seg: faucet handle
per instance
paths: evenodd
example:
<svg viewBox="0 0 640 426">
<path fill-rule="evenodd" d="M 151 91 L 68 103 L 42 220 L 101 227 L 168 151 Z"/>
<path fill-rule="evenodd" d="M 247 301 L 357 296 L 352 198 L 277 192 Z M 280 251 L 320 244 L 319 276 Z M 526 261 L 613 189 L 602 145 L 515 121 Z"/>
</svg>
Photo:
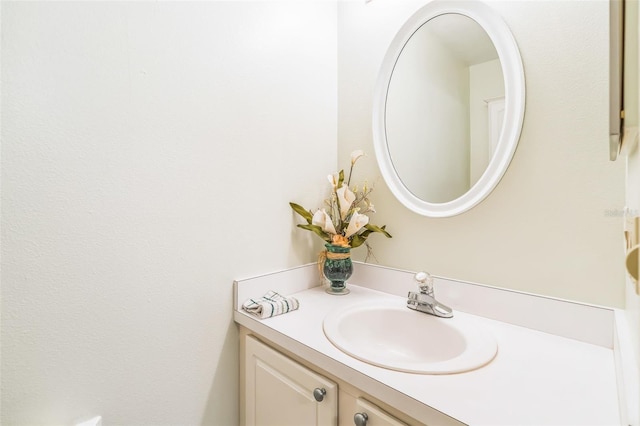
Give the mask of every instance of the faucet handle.
<svg viewBox="0 0 640 426">
<path fill-rule="evenodd" d="M 417 282 L 421 293 L 433 294 L 433 279 L 431 275 L 426 272 L 422 271 L 415 274 L 414 278 Z"/>
</svg>

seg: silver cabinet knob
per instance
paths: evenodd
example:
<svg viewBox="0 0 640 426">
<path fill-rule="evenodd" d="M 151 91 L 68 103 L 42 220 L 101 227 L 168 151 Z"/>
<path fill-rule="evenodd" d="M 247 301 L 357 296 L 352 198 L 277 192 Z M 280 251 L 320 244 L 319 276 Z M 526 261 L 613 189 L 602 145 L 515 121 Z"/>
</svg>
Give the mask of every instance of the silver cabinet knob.
<svg viewBox="0 0 640 426">
<path fill-rule="evenodd" d="M 326 390 L 323 388 L 315 388 L 313 392 L 313 395 L 316 401 L 320 402 L 323 401 L 324 397 L 326 394 Z"/>
<path fill-rule="evenodd" d="M 366 426 L 368 419 L 368 417 L 366 413 L 356 413 L 354 416 L 354 422 L 356 426 Z"/>
</svg>

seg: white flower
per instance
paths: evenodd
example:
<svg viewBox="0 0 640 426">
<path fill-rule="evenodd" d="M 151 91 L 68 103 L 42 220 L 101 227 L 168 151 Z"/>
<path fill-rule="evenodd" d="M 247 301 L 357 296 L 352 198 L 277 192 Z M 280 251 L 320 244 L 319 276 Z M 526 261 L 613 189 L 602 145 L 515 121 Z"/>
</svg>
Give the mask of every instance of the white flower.
<svg viewBox="0 0 640 426">
<path fill-rule="evenodd" d="M 336 186 L 337 188 L 338 181 L 338 177 L 335 175 L 328 175 L 327 178 L 332 186 L 332 187 L 335 191 Z"/>
<path fill-rule="evenodd" d="M 343 186 L 335 191 L 337 195 L 340 208 L 341 219 L 344 220 L 346 217 L 352 205 L 356 198 L 355 194 L 346 186 Z"/>
<path fill-rule="evenodd" d="M 356 212 L 352 216 L 346 231 L 345 233 L 345 237 L 348 238 L 355 234 L 366 225 L 367 225 L 369 221 L 369 217 L 363 214 L 360 214 Z"/>
<path fill-rule="evenodd" d="M 367 198 L 365 198 L 364 201 L 367 207 L 366 211 L 367 211 L 371 212 L 376 213 L 375 207 L 374 206 L 372 202 Z"/>
<path fill-rule="evenodd" d="M 337 234 L 337 233 L 333 224 L 331 218 L 328 214 L 324 208 L 315 212 L 312 218 L 312 224 L 315 225 L 320 226 L 324 232 L 333 235 Z"/>
<path fill-rule="evenodd" d="M 356 150 L 351 153 L 351 165 L 353 166 L 360 157 L 364 156 L 364 154 L 363 150 Z"/>
</svg>

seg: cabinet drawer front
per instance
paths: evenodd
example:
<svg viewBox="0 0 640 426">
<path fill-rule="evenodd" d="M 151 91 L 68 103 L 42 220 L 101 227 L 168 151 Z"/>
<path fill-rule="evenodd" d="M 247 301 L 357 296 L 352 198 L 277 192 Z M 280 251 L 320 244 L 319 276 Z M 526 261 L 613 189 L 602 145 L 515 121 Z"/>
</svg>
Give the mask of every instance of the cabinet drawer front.
<svg viewBox="0 0 640 426">
<path fill-rule="evenodd" d="M 366 414 L 367 418 L 366 426 L 408 426 L 394 417 L 393 417 L 379 408 L 375 405 L 359 397 L 356 402 L 356 408 L 357 412 Z"/>
</svg>

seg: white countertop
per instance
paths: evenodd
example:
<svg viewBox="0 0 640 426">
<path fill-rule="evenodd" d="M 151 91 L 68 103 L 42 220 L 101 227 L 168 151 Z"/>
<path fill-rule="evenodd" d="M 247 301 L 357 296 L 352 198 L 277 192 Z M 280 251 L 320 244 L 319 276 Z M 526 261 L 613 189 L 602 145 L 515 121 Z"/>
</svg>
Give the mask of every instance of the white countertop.
<svg viewBox="0 0 640 426">
<path fill-rule="evenodd" d="M 335 296 L 327 294 L 322 287 L 313 287 L 292 294 L 300 301 L 300 310 L 264 320 L 260 320 L 238 309 L 238 304 L 243 300 L 236 300 L 235 321 L 267 339 L 298 355 L 327 372 L 348 382 L 377 398 L 386 402 L 425 423 L 432 419 L 441 419 L 441 413 L 466 424 L 479 425 L 620 425 L 614 351 L 610 348 L 458 311 L 454 312 L 456 316 L 465 316 L 488 329 L 495 335 L 499 346 L 497 357 L 486 366 L 474 371 L 450 375 L 426 375 L 398 372 L 374 366 L 351 357 L 334 347 L 325 336 L 322 327 L 323 318 L 333 310 L 344 308 L 348 305 L 381 300 L 401 306 L 406 304 L 406 298 L 350 284 L 351 295 Z M 262 290 L 256 285 L 254 297 L 260 297 Z M 543 310 L 533 315 L 546 315 Z M 420 330 L 416 330 L 416 338 L 420 338 Z"/>
</svg>

